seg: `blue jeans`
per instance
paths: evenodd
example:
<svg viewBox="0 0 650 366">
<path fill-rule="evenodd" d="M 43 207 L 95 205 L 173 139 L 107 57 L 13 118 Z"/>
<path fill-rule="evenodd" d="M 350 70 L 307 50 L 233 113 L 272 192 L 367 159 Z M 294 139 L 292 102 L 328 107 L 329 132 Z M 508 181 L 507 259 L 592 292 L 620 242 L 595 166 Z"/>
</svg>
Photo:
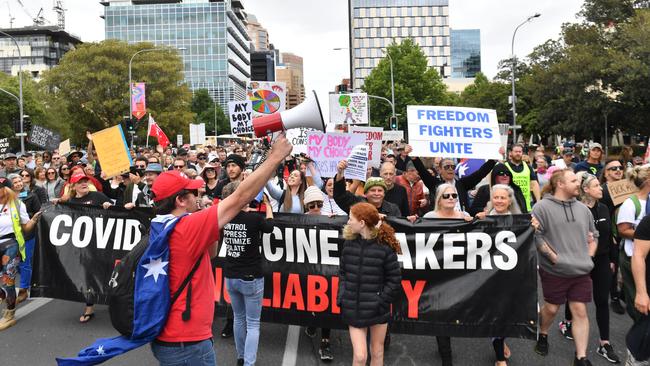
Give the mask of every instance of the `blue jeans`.
<svg viewBox="0 0 650 366">
<path fill-rule="evenodd" d="M 36 239 L 36 237 L 32 237 L 34 238 L 25 241 L 25 260 L 21 262 L 19 266 L 20 280 L 19 288 L 24 289 L 29 289 L 32 275 L 32 260 Z"/>
<path fill-rule="evenodd" d="M 234 315 L 234 323 L 233 330 L 238 359 L 244 359 L 244 366 L 251 366 L 255 365 L 259 339 L 260 320 L 262 307 L 262 301 L 264 290 L 264 277 L 248 281 L 235 278 L 226 278 L 226 285 L 229 294 Z"/>
<path fill-rule="evenodd" d="M 215 353 L 212 340 L 208 339 L 199 343 L 188 346 L 174 347 L 169 347 L 157 344 L 154 342 L 151 343 L 151 348 L 155 357 L 159 362 L 160 366 L 215 366 L 217 365 Z"/>
</svg>

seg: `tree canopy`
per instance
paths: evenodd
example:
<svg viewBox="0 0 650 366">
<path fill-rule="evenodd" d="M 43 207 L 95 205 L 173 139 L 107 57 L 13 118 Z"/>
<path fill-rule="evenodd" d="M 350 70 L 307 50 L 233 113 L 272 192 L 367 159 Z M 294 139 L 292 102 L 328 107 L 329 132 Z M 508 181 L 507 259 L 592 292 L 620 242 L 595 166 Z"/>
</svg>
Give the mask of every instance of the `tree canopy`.
<svg viewBox="0 0 650 366">
<path fill-rule="evenodd" d="M 205 123 L 207 135 L 215 135 L 215 114 L 216 112 L 217 129 L 218 134 L 224 134 L 228 133 L 230 126 L 229 118 L 227 117 L 219 104 L 214 102 L 207 89 L 199 89 L 194 91 L 191 110 L 196 114 L 195 122 L 196 124 Z"/>
</svg>

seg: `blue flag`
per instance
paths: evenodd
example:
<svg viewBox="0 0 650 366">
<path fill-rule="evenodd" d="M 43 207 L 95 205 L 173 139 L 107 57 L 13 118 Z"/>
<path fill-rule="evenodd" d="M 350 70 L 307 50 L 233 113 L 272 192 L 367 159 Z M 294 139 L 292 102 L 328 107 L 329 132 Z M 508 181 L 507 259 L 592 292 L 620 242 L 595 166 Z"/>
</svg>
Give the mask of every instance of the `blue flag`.
<svg viewBox="0 0 650 366">
<path fill-rule="evenodd" d="M 148 343 L 154 340 L 162 330 L 166 322 L 170 306 L 170 296 L 169 281 L 166 270 L 169 262 L 169 237 L 179 219 L 172 215 L 160 215 L 152 220 L 149 235 L 149 245 L 140 259 L 136 270 L 135 281 L 133 326 L 133 333 L 131 337 L 122 336 L 98 339 L 90 346 L 80 351 L 76 358 L 57 358 L 57 365 L 64 366 L 96 365 Z"/>
<path fill-rule="evenodd" d="M 483 159 L 472 159 L 464 158 L 459 161 L 455 173 L 458 178 L 462 178 L 470 175 L 476 171 L 481 168 L 481 166 L 487 161 Z"/>
</svg>

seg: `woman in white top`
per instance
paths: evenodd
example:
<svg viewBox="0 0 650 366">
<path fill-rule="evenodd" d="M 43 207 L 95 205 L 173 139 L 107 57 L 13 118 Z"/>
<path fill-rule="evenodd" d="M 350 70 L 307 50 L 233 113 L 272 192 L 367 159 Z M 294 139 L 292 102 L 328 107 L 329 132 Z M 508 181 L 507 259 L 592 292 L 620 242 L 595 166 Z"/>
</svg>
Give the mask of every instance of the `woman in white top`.
<svg viewBox="0 0 650 366">
<path fill-rule="evenodd" d="M 491 188 L 490 199 L 486 206 L 485 210 L 476 214 L 476 218 L 482 219 L 489 215 L 507 215 L 522 214 L 521 210 L 516 200 L 514 190 L 509 185 L 501 184 L 496 184 Z"/>
<path fill-rule="evenodd" d="M 335 201 L 333 196 L 334 190 L 334 178 L 328 178 L 325 184 L 325 192 L 323 192 L 323 202 L 322 213 L 329 216 L 347 216 L 347 213 L 339 207 Z"/>
<path fill-rule="evenodd" d="M 428 218 L 463 219 L 470 222 L 472 219 L 467 212 L 462 211 L 457 211 L 457 207 L 459 196 L 455 186 L 448 183 L 443 183 L 438 186 L 436 190 L 435 203 L 435 210 L 426 213 L 423 217 Z"/>
<path fill-rule="evenodd" d="M 304 199 L 304 193 L 308 185 L 306 175 L 299 170 L 293 170 L 290 174 L 283 189 L 269 180 L 266 185 L 266 188 L 273 199 L 278 200 L 278 212 L 302 214 L 303 213 Z M 307 167 L 310 171 L 315 185 L 320 188 L 323 184 L 318 171 L 314 168 L 313 163 L 309 163 Z"/>
</svg>

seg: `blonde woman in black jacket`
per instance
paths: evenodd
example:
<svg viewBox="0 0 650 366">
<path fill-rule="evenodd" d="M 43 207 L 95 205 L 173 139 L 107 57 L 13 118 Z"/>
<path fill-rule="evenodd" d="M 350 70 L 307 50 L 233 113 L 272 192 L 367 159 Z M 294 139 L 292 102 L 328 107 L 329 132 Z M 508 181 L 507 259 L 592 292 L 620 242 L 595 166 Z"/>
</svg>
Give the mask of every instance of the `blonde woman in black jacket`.
<svg viewBox="0 0 650 366">
<path fill-rule="evenodd" d="M 341 309 L 342 321 L 349 326 L 350 337 L 353 348 L 353 366 L 365 366 L 367 359 L 367 333 L 370 328 L 370 338 L 371 366 L 383 366 L 384 343 L 390 312 L 390 305 L 400 290 L 401 272 L 396 253 L 401 253 L 399 243 L 395 238 L 395 232 L 390 226 L 382 221 L 376 208 L 368 203 L 359 203 L 352 206 L 348 223 L 344 228 L 343 235 L 346 240 L 341 251 L 340 264 L 340 282 L 337 302 Z"/>
</svg>

